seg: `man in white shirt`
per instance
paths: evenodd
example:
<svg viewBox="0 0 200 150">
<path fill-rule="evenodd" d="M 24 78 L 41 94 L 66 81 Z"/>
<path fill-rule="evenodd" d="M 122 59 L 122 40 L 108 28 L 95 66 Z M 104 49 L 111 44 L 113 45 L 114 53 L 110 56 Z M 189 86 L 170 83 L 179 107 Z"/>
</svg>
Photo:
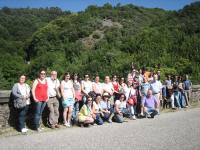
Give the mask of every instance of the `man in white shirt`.
<svg viewBox="0 0 200 150">
<path fill-rule="evenodd" d="M 103 94 L 104 92 L 109 93 L 110 97 L 111 95 L 110 100 L 111 104 L 114 104 L 113 93 L 114 93 L 114 89 L 111 80 L 110 82 L 110 77 L 109 76 L 105 76 L 105 82 L 103 84 Z"/>
<path fill-rule="evenodd" d="M 60 85 L 60 83 L 58 79 L 57 78 L 57 73 L 56 71 L 52 71 L 51 73 L 51 77 L 47 77 L 48 88 L 49 100 L 47 103 L 48 108 L 50 112 L 49 115 L 49 120 L 50 126 L 52 129 L 57 128 L 59 128 L 58 122 L 59 114 L 59 102 L 57 96 L 57 91 L 59 91 Z"/>
<path fill-rule="evenodd" d="M 160 101 L 162 93 L 162 84 L 158 79 L 158 78 L 157 74 L 154 74 L 153 76 L 153 80 L 150 84 L 150 88 L 152 91 L 154 96 L 156 97 L 157 103 L 158 109 L 160 105 Z"/>
</svg>

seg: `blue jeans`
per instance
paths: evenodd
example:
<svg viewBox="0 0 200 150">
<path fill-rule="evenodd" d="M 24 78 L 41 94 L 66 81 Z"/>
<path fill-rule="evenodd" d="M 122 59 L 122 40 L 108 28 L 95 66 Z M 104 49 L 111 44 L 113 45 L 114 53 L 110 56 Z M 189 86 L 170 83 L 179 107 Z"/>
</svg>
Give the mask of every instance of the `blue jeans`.
<svg viewBox="0 0 200 150">
<path fill-rule="evenodd" d="M 181 103 L 180 105 L 181 98 L 179 97 L 181 97 L 180 93 L 176 95 L 174 95 L 174 99 L 175 105 L 179 108 L 181 108 Z"/>
<path fill-rule="evenodd" d="M 123 123 L 124 120 L 123 115 L 122 115 L 115 113 L 113 119 L 113 121 L 119 123 Z"/>
<path fill-rule="evenodd" d="M 78 116 L 79 110 L 79 101 L 76 101 L 74 104 L 72 115 L 72 119 L 75 121 L 79 120 L 78 119 L 77 114 Z"/>
<path fill-rule="evenodd" d="M 43 111 L 46 105 L 46 102 L 36 102 L 35 105 L 36 107 L 35 108 L 36 110 L 35 111 L 34 120 L 35 128 L 38 129 L 40 125 L 40 119 Z"/>
<path fill-rule="evenodd" d="M 17 126 L 20 131 L 21 131 L 21 129 L 25 128 L 25 125 L 26 115 L 28 111 L 29 106 L 27 104 L 25 107 L 21 109 L 17 109 L 18 117 L 18 125 Z"/>
<path fill-rule="evenodd" d="M 131 117 L 132 115 L 131 116 L 131 111 L 127 108 L 123 108 L 121 111 L 124 117 Z"/>
<path fill-rule="evenodd" d="M 95 121 L 97 125 L 103 125 L 104 122 L 103 121 L 100 115 L 101 114 L 96 114 L 96 118 Z"/>
</svg>

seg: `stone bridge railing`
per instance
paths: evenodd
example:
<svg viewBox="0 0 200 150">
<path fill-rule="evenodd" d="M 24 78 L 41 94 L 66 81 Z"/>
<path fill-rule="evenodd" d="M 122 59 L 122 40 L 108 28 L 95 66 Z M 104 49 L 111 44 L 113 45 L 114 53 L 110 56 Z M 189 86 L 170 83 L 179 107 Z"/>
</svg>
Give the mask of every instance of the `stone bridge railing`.
<svg viewBox="0 0 200 150">
<path fill-rule="evenodd" d="M 16 115 L 14 108 L 12 107 L 12 103 L 10 99 L 10 91 L 0 91 L 0 131 L 2 128 L 6 128 L 12 126 L 14 127 L 15 125 L 16 117 L 15 113 Z M 192 88 L 192 102 L 200 102 L 200 85 L 193 85 Z M 31 115 L 33 114 L 31 113 L 30 113 Z"/>
</svg>

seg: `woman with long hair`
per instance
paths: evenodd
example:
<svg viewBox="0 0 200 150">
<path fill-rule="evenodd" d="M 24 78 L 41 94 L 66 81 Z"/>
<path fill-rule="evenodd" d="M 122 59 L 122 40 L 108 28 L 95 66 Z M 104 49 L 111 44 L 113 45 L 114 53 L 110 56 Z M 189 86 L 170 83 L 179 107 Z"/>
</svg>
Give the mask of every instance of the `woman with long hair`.
<svg viewBox="0 0 200 150">
<path fill-rule="evenodd" d="M 63 79 L 61 83 L 61 90 L 62 100 L 62 104 L 64 109 L 63 114 L 64 125 L 67 127 L 70 127 L 71 126 L 71 122 L 73 107 L 75 100 L 74 102 L 75 97 L 75 93 L 72 80 L 70 80 L 70 75 L 69 73 L 65 73 Z"/>
</svg>

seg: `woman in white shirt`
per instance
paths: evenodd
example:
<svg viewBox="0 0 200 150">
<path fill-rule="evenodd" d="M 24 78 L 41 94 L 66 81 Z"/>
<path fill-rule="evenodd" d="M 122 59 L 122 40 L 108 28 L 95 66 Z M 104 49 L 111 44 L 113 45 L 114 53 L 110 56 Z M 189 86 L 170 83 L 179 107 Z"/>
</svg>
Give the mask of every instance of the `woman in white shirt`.
<svg viewBox="0 0 200 150">
<path fill-rule="evenodd" d="M 100 79 L 98 75 L 95 77 L 95 82 L 93 82 L 93 92 L 94 90 L 95 94 L 99 94 L 102 95 L 103 93 L 103 88 L 102 83 L 99 82 Z"/>
<path fill-rule="evenodd" d="M 92 90 L 92 83 L 89 79 L 89 75 L 85 75 L 85 79 L 81 82 L 81 87 L 83 95 L 83 105 L 86 101 L 86 97 L 90 95 L 88 95 Z"/>
<path fill-rule="evenodd" d="M 63 114 L 64 124 L 66 127 L 70 127 L 71 119 L 72 116 L 73 106 L 75 102 L 75 94 L 73 86 L 73 83 L 71 79 L 70 81 L 70 75 L 69 73 L 65 73 L 64 75 L 64 79 L 61 83 L 61 92 L 63 99 L 62 103 L 64 110 Z"/>
<path fill-rule="evenodd" d="M 25 126 L 25 120 L 29 105 L 30 105 L 30 86 L 24 82 L 26 81 L 26 75 L 21 75 L 19 79 L 19 82 L 14 85 L 12 89 L 12 95 L 14 99 L 14 107 L 16 108 L 17 112 L 18 120 L 18 124 L 17 126 L 20 132 L 24 133 L 28 131 L 27 127 L 26 129 Z"/>
</svg>

